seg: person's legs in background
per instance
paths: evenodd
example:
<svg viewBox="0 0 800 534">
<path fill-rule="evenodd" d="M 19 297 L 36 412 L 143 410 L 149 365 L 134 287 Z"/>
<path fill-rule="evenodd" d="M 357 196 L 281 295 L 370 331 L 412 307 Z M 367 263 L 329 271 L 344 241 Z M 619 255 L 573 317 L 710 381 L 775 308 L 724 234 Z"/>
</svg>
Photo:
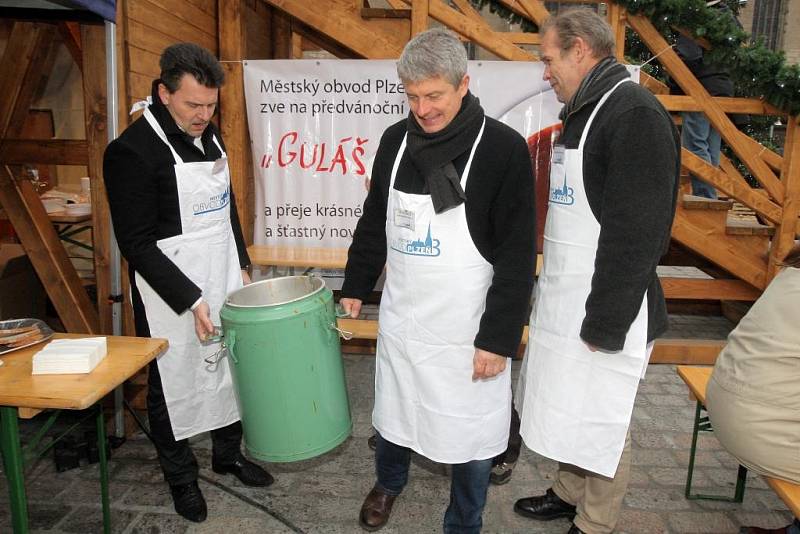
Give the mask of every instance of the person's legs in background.
<svg viewBox="0 0 800 534">
<path fill-rule="evenodd" d="M 476 534 L 480 532 L 482 525 L 482 512 L 485 506 L 490 474 L 493 459 L 485 459 L 452 465 L 451 487 L 450 502 L 445 514 L 443 529 L 445 534 Z"/>
<path fill-rule="evenodd" d="M 706 116 L 701 112 L 682 112 L 681 140 L 682 146 L 694 154 L 713 165 L 718 166 L 720 149 L 720 137 L 718 132 L 712 128 Z M 717 198 L 716 190 L 711 186 L 694 175 L 691 175 L 692 195 L 713 199 Z"/>
<path fill-rule="evenodd" d="M 490 482 L 495 485 L 501 485 L 507 483 L 510 479 L 520 453 L 522 441 L 519 431 L 520 425 L 520 418 L 512 399 L 512 410 L 508 443 L 507 450 L 495 457 L 492 462 L 492 466 L 490 478 Z"/>
</svg>

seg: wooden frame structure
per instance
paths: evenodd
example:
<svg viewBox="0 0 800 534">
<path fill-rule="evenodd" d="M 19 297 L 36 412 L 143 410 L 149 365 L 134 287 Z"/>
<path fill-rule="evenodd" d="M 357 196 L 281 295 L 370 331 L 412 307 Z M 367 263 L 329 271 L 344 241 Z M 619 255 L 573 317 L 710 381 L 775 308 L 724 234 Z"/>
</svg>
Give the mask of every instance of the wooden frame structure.
<svg viewBox="0 0 800 534">
<path fill-rule="evenodd" d="M 158 77 L 158 55 L 167 45 L 184 40 L 196 41 L 221 57 L 228 81 L 221 91 L 219 123 L 228 147 L 234 193 L 242 200 L 237 205 L 248 243 L 252 243 L 254 180 L 246 121 L 241 59 L 300 58 L 310 50 L 324 50 L 339 58 L 397 58 L 408 39 L 436 21 L 502 60 L 535 61 L 539 34 L 503 30 L 464 0 L 269 0 L 117 0 L 116 41 L 118 61 L 119 121 L 121 129 L 129 123 L 128 108 L 149 94 L 151 80 Z M 9 165 L 32 162 L 88 165 L 93 184 L 95 263 L 98 286 L 97 309 L 75 289 L 76 279 L 69 272 L 35 206 L 23 182 L 12 179 L 0 168 L 0 202 L 22 208 L 13 224 L 30 229 L 37 245 L 25 248 L 42 258 L 37 268 L 69 330 L 77 332 L 110 332 L 108 224 L 108 213 L 102 179 L 102 154 L 105 147 L 105 118 L 104 38 L 101 26 L 16 22 L 0 65 L 5 75 L 0 82 L 5 98 L 0 104 L 0 162 Z M 618 40 L 616 55 L 623 58 L 626 27 L 637 33 L 687 95 L 669 96 L 664 84 L 643 74 L 641 82 L 672 112 L 703 111 L 760 185 L 753 189 L 729 160 L 723 158 L 719 169 L 683 150 L 683 167 L 714 185 L 717 189 L 768 222 L 772 236 L 727 226 L 728 211 L 679 203 L 672 239 L 705 263 L 714 278 L 706 280 L 665 279 L 665 290 L 671 298 L 754 300 L 775 273 L 777 263 L 795 241 L 800 211 L 800 140 L 797 116 L 789 116 L 759 99 L 711 98 L 645 17 L 628 15 L 616 2 L 604 2 L 606 15 Z M 30 104 L 30 90 L 47 73 L 46 52 L 58 32 L 82 70 L 87 131 L 86 140 L 21 140 L 16 129 Z M 778 116 L 788 125 L 784 155 L 773 152 L 736 129 L 726 114 L 734 112 Z M 517 14 L 538 25 L 549 15 L 542 0 L 497 0 Z M 128 309 L 125 332 L 133 331 Z"/>
<path fill-rule="evenodd" d="M 607 17 L 617 38 L 617 57 L 624 61 L 624 39 L 626 28 L 634 30 L 685 92 L 686 96 L 671 96 L 663 83 L 642 73 L 641 84 L 653 92 L 670 112 L 702 111 L 759 183 L 758 189 L 751 187 L 731 162 L 723 156 L 720 168 L 713 166 L 684 149 L 682 155 L 684 171 L 698 175 L 734 201 L 750 209 L 772 227 L 767 229 L 774 237 L 759 235 L 764 228 L 749 229 L 746 224 L 733 229 L 728 226 L 728 212 L 708 209 L 691 208 L 680 203 L 673 230 L 673 239 L 707 262 L 715 276 L 708 280 L 670 280 L 665 286 L 669 298 L 753 300 L 775 274 L 776 266 L 792 245 L 800 227 L 800 187 L 798 117 L 791 117 L 760 99 L 711 97 L 669 46 L 650 21 L 642 16 L 630 16 L 615 2 L 603 2 L 607 7 Z M 338 57 L 397 58 L 407 38 L 427 28 L 433 20 L 504 60 L 537 60 L 530 46 L 540 43 L 538 34 L 498 31 L 465 0 L 385 0 L 388 8 L 374 8 L 368 0 L 327 0 L 323 9 L 299 0 L 263 0 L 276 11 L 289 16 L 293 57 L 300 57 L 307 44 L 308 27 L 316 31 L 313 42 L 333 41 L 337 46 L 327 50 Z M 743 113 L 778 116 L 788 124 L 785 154 L 781 156 L 748 137 L 734 126 L 726 113 Z M 507 9 L 539 25 L 549 14 L 541 0 L 499 0 Z M 220 33 L 235 32 L 236 28 L 220 24 Z"/>
<path fill-rule="evenodd" d="M 0 170 L 0 201 L 66 329 L 75 333 L 111 332 L 111 308 L 107 301 L 110 285 L 108 208 L 102 178 L 102 156 L 105 145 L 106 115 L 105 39 L 103 26 L 99 24 L 80 24 L 65 21 L 53 23 L 14 21 L 0 64 L 0 70 L 4 73 L 0 86 L 6 97 L 0 105 L 0 161 L 5 167 Z M 98 298 L 96 303 L 91 302 L 31 183 L 26 178 L 19 179 L 16 166 L 24 163 L 86 165 L 92 184 L 94 243 L 94 258 Z M 61 35 L 62 40 L 82 72 L 86 133 L 86 140 L 21 139 L 22 128 L 36 91 L 50 73 L 57 33 Z"/>
</svg>

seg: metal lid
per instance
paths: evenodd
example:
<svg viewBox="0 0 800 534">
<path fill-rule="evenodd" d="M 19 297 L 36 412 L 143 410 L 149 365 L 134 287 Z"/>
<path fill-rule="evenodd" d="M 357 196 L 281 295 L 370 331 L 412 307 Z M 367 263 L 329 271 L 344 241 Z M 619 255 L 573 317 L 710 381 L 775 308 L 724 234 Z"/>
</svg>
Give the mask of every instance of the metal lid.
<svg viewBox="0 0 800 534">
<path fill-rule="evenodd" d="M 325 287 L 324 279 L 314 276 L 288 276 L 264 280 L 250 284 L 228 295 L 225 306 L 244 308 L 255 307 L 276 306 L 298 301 L 322 291 Z"/>
</svg>

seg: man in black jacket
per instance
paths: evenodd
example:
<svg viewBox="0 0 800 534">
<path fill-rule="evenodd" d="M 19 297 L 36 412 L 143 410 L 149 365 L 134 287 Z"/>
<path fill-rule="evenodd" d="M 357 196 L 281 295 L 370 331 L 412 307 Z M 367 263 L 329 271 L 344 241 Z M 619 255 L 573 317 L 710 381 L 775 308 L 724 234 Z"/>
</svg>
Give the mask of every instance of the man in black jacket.
<svg viewBox="0 0 800 534">
<path fill-rule="evenodd" d="M 407 483 L 411 450 L 452 467 L 451 496 L 444 520 L 444 532 L 479 532 L 493 457 L 506 449 L 510 419 L 510 366 L 507 360 L 516 353 L 532 289 L 535 252 L 535 220 L 531 164 L 525 140 L 509 127 L 486 116 L 477 98 L 469 92 L 466 51 L 456 35 L 442 28 L 420 33 L 407 44 L 398 63 L 398 75 L 403 82 L 411 110 L 408 118 L 388 128 L 382 137 L 373 166 L 371 186 L 349 251 L 341 304 L 354 318 L 386 265 L 386 279 L 381 300 L 373 425 L 377 431 L 375 456 L 377 481 L 361 508 L 359 523 L 366 530 L 377 530 L 387 523 L 394 500 Z"/>
<path fill-rule="evenodd" d="M 629 424 L 639 380 L 645 370 L 653 340 L 667 329 L 665 300 L 655 270 L 669 242 L 676 202 L 680 161 L 679 140 L 668 113 L 649 92 L 630 80 L 628 70 L 613 59 L 614 37 L 608 23 L 588 8 L 563 11 L 543 24 L 540 53 L 545 66 L 544 79 L 549 81 L 559 100 L 565 104 L 561 114 L 563 130 L 552 156 L 549 205 L 544 237 L 543 268 L 539 277 L 528 346 L 516 397 L 521 417 L 521 435 L 529 448 L 560 463 L 554 486 L 543 495 L 519 499 L 514 508 L 517 513 L 534 519 L 575 518 L 569 533 L 608 533 L 615 528 L 629 479 L 630 449 Z"/>
<path fill-rule="evenodd" d="M 247 485 L 264 486 L 274 481 L 266 471 L 245 459 L 240 451 L 242 431 L 226 358 L 213 367 L 203 360 L 218 351 L 219 345 L 203 343 L 213 332 L 226 294 L 250 282 L 246 271 L 249 261 L 238 217 L 222 140 L 215 125 L 211 124 L 224 74 L 217 60 L 205 48 L 185 42 L 166 48 L 160 59 L 161 77 L 153 82 L 151 98 L 134 108 L 146 108 L 144 114 L 105 149 L 104 174 L 115 232 L 122 255 L 128 260 L 136 335 L 169 338 L 169 351 L 149 366 L 147 405 L 151 435 L 178 514 L 193 521 L 204 521 L 208 508 L 197 484 L 198 464 L 188 444 L 188 437 L 210 430 L 213 444 L 212 465 L 215 472 L 234 474 Z"/>
</svg>

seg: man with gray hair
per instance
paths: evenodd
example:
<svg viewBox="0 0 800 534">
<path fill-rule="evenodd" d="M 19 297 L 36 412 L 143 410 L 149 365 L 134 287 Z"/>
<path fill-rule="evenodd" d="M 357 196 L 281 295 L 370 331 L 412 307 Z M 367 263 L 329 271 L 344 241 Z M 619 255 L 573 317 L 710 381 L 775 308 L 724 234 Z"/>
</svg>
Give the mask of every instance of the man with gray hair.
<svg viewBox="0 0 800 534">
<path fill-rule="evenodd" d="M 666 330 L 666 307 L 655 269 L 669 243 L 676 202 L 680 164 L 680 141 L 669 114 L 648 91 L 630 80 L 628 71 L 613 58 L 614 38 L 608 23 L 588 8 L 563 11 L 543 24 L 540 51 L 545 67 L 544 76 L 564 106 L 560 114 L 564 127 L 552 154 L 548 213 L 544 236 L 543 261 L 530 323 L 528 352 L 522 366 L 516 399 L 521 416 L 521 435 L 529 448 L 560 463 L 555 483 L 544 495 L 519 499 L 514 508 L 517 513 L 536 519 L 574 518 L 569 534 L 613 532 L 629 482 L 630 448 L 629 424 L 639 382 L 644 373 L 654 339 Z"/>
<path fill-rule="evenodd" d="M 493 457 L 506 450 L 510 420 L 511 395 L 509 358 L 516 354 L 532 290 L 535 252 L 534 189 L 530 158 L 524 138 L 507 126 L 486 116 L 477 98 L 470 93 L 466 51 L 457 36 L 446 29 L 433 29 L 419 34 L 407 44 L 396 68 L 410 103 L 410 116 L 385 130 L 374 161 L 371 186 L 349 252 L 340 304 L 354 319 L 386 266 L 386 278 L 381 301 L 377 350 L 373 425 L 377 431 L 375 457 L 377 481 L 365 499 L 359 515 L 359 525 L 370 532 L 381 528 L 388 522 L 394 500 L 407 483 L 411 451 L 452 466 L 450 501 L 444 519 L 444 532 L 472 533 L 480 531 Z"/>
</svg>

